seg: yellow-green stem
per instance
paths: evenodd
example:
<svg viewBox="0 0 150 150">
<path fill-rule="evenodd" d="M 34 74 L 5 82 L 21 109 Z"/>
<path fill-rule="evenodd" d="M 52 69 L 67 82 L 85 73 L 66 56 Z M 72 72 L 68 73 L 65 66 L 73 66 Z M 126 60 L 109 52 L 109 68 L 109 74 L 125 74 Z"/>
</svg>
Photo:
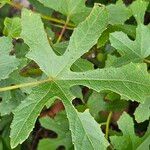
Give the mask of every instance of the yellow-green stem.
<svg viewBox="0 0 150 150">
<path fill-rule="evenodd" d="M 100 122 L 100 126 L 106 125 L 106 122 L 102 122 L 101 124 Z"/>
<path fill-rule="evenodd" d="M 63 28 L 64 26 L 63 25 L 55 24 L 51 23 L 51 25 L 59 28 Z M 74 30 L 74 27 L 71 27 L 67 26 L 66 29 L 70 30 Z"/>
<path fill-rule="evenodd" d="M 36 86 L 40 84 L 41 84 L 52 81 L 52 79 L 50 78 L 47 79 L 34 82 L 27 83 L 15 85 L 11 86 L 5 87 L 0 88 L 0 92 L 2 92 L 10 90 L 14 90 L 19 88 L 23 88 L 31 86 Z"/>
<path fill-rule="evenodd" d="M 109 128 L 110 122 L 112 115 L 112 111 L 111 111 L 108 116 L 106 124 L 105 136 L 108 141 L 109 132 Z"/>
<path fill-rule="evenodd" d="M 56 43 L 59 43 L 61 41 L 62 37 L 65 32 L 67 25 L 69 21 L 69 17 L 68 16 L 64 25 L 58 38 Z"/>
<path fill-rule="evenodd" d="M 144 62 L 150 64 L 150 60 L 144 59 Z"/>
</svg>

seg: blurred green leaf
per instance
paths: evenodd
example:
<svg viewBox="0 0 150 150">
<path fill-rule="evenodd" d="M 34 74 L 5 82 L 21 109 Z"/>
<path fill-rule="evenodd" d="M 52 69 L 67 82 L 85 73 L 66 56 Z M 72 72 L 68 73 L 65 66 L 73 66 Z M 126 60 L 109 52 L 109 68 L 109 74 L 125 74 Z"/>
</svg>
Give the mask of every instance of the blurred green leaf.
<svg viewBox="0 0 150 150">
<path fill-rule="evenodd" d="M 19 38 L 20 37 L 21 29 L 21 25 L 20 18 L 18 17 L 10 18 L 6 17 L 4 21 L 4 27 L 3 34 L 12 38 Z"/>
<path fill-rule="evenodd" d="M 65 113 L 63 112 L 59 112 L 61 113 L 58 113 L 54 119 L 53 119 L 49 117 L 41 118 L 40 121 L 41 125 L 45 128 L 53 131 L 57 134 L 57 137 L 55 138 L 49 138 L 41 140 L 40 141 L 39 145 L 38 146 L 38 150 L 47 150 L 52 149 L 50 150 L 55 150 L 60 146 L 64 146 L 66 150 L 68 150 L 73 146 L 72 144 L 71 137 L 71 133 L 69 129 L 69 125 L 67 117 Z"/>
<path fill-rule="evenodd" d="M 150 140 L 149 127 L 148 129 L 144 136 L 140 138 L 137 136 L 136 135 L 134 131 L 134 124 L 132 119 L 128 114 L 124 113 L 123 114 L 119 120 L 118 123 L 119 129 L 122 131 L 123 135 L 121 136 L 111 136 L 110 139 L 113 145 L 116 150 L 133 150 L 137 149 L 135 150 L 140 150 L 144 149 L 148 150 L 150 145 L 149 140 Z"/>
</svg>

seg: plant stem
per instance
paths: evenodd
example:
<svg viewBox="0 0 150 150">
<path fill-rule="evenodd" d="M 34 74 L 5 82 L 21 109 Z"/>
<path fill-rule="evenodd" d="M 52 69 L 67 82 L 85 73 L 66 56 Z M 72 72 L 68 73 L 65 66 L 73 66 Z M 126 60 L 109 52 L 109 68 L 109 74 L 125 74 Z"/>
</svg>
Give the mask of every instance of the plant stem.
<svg viewBox="0 0 150 150">
<path fill-rule="evenodd" d="M 48 16 L 41 14 L 40 13 L 41 17 L 42 19 L 43 17 L 43 19 L 51 21 L 57 23 L 65 25 L 63 24 L 67 23 L 63 20 L 60 20 L 56 18 L 50 17 L 52 16 Z M 22 5 L 15 3 L 11 1 L 10 1 L 6 3 L 10 5 L 11 5 L 11 6 L 16 8 L 17 9 L 21 10 L 23 7 Z M 66 26 L 75 27 L 75 25 L 71 23 L 68 22 Z"/>
<path fill-rule="evenodd" d="M 68 23 L 69 22 L 69 18 L 68 16 L 64 25 L 58 38 L 56 43 L 59 43 L 60 42 L 65 31 Z"/>
<path fill-rule="evenodd" d="M 106 124 L 105 136 L 108 141 L 109 129 L 110 122 L 112 115 L 112 111 L 111 111 L 108 116 Z"/>
<path fill-rule="evenodd" d="M 51 25 L 59 28 L 63 28 L 64 26 L 63 25 L 55 24 L 51 23 Z M 74 27 L 66 26 L 66 29 L 70 30 L 74 30 Z"/>
<path fill-rule="evenodd" d="M 57 23 L 65 25 L 66 23 L 66 27 L 67 26 L 74 28 L 76 26 L 73 24 L 68 22 L 67 25 L 66 22 L 64 20 L 60 20 L 56 18 L 54 18 L 50 16 L 46 16 L 42 14 L 41 13 L 41 18 L 43 18 L 43 19 L 51 21 Z"/>
<path fill-rule="evenodd" d="M 101 125 L 100 126 L 106 125 L 107 122 L 103 122 L 99 124 Z"/>
<path fill-rule="evenodd" d="M 150 60 L 144 59 L 144 62 L 150 64 Z"/>
<path fill-rule="evenodd" d="M 14 90 L 19 88 L 23 88 L 31 86 L 35 86 L 41 84 L 52 81 L 52 79 L 50 78 L 47 79 L 34 82 L 27 83 L 15 85 L 11 86 L 5 87 L 0 88 L 0 92 L 2 92 L 10 90 Z"/>
</svg>

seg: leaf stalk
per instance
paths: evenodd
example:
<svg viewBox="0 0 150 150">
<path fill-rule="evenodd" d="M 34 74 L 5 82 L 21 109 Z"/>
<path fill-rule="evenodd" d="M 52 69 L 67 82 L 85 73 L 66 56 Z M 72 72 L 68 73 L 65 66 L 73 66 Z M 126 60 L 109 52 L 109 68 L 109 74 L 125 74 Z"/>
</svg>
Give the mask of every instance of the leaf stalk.
<svg viewBox="0 0 150 150">
<path fill-rule="evenodd" d="M 27 83 L 15 85 L 4 87 L 0 88 L 0 92 L 2 92 L 10 90 L 14 90 L 19 88 L 23 88 L 31 86 L 35 86 L 48 82 L 52 81 L 52 79 L 50 78 L 47 79 L 34 82 Z"/>
<path fill-rule="evenodd" d="M 110 122 L 112 115 L 112 111 L 111 111 L 108 116 L 106 124 L 105 136 L 108 141 L 109 132 L 109 128 Z"/>
</svg>

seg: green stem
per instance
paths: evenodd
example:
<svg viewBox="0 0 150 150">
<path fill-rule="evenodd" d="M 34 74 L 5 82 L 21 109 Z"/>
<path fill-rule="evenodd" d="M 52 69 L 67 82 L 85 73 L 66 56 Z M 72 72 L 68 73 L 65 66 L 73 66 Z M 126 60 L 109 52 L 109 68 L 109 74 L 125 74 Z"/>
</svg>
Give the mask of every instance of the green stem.
<svg viewBox="0 0 150 150">
<path fill-rule="evenodd" d="M 59 43 L 61 41 L 62 37 L 65 32 L 67 25 L 69 21 L 69 17 L 68 16 L 64 25 L 58 38 L 56 43 Z"/>
<path fill-rule="evenodd" d="M 59 28 L 63 28 L 64 26 L 63 25 L 55 24 L 51 23 L 51 25 Z M 74 30 L 74 27 L 66 26 L 66 29 L 70 30 Z"/>
<path fill-rule="evenodd" d="M 101 125 L 100 126 L 106 125 L 107 122 L 103 122 L 99 124 Z"/>
<path fill-rule="evenodd" d="M 150 60 L 144 59 L 144 62 L 150 64 Z"/>
<path fill-rule="evenodd" d="M 108 141 L 109 129 L 110 122 L 112 115 L 112 111 L 111 111 L 108 116 L 106 124 L 105 136 Z"/>
<path fill-rule="evenodd" d="M 23 88 L 31 86 L 36 86 L 40 84 L 41 84 L 52 81 L 52 79 L 50 78 L 47 79 L 34 82 L 27 83 L 15 85 L 11 86 L 5 87 L 0 88 L 0 92 L 2 92 L 10 90 L 14 90 L 19 88 Z"/>
</svg>

